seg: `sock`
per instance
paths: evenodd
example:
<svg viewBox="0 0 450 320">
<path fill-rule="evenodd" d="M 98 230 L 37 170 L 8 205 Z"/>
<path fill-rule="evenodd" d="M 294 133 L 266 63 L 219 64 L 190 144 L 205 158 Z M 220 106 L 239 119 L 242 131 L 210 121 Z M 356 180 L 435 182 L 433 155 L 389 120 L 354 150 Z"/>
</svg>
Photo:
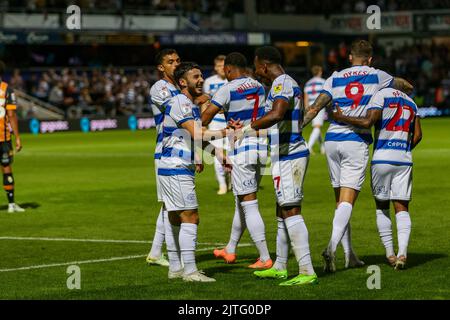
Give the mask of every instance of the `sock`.
<svg viewBox="0 0 450 320">
<path fill-rule="evenodd" d="M 314 270 L 312 264 L 310 253 L 309 242 L 309 236 L 308 231 L 303 218 L 301 215 L 296 215 L 288 218 L 284 220 L 291 242 L 292 248 L 298 263 L 299 267 L 299 273 L 302 274 L 310 275 L 314 274 Z"/>
<path fill-rule="evenodd" d="M 214 165 L 216 178 L 218 182 L 220 187 L 227 187 L 226 178 L 225 172 L 222 165 L 216 157 L 214 157 Z"/>
<path fill-rule="evenodd" d="M 169 270 L 172 272 L 176 272 L 181 270 L 182 268 L 180 253 L 180 249 L 178 241 L 180 229 L 180 226 L 176 226 L 171 224 L 168 218 L 164 219 L 165 231 L 165 238 L 166 244 L 169 263 Z"/>
<path fill-rule="evenodd" d="M 180 233 L 179 236 L 179 240 L 181 255 L 183 261 L 184 267 L 184 274 L 189 274 L 194 272 L 198 270 L 196 265 L 195 254 L 196 247 L 197 241 L 197 230 L 198 226 L 196 224 L 188 223 L 181 223 Z"/>
<path fill-rule="evenodd" d="M 353 251 L 351 239 L 351 226 L 349 221 L 342 238 L 341 243 L 343 247 L 345 256 L 348 257 L 353 253 Z"/>
<path fill-rule="evenodd" d="M 335 254 L 337 246 L 340 242 L 342 238 L 348 224 L 350 220 L 352 211 L 352 205 L 347 202 L 342 202 L 335 211 L 335 215 L 333 221 L 333 227 L 331 239 L 329 244 L 329 248 L 333 254 L 334 252 Z"/>
<path fill-rule="evenodd" d="M 232 253 L 233 255 L 236 251 L 236 248 L 246 228 L 245 219 L 245 217 L 242 210 L 240 204 L 239 206 L 239 201 L 236 196 L 235 201 L 235 212 L 232 224 L 231 233 L 229 241 L 225 249 L 226 249 L 227 253 Z"/>
<path fill-rule="evenodd" d="M 411 229 L 411 221 L 409 213 L 405 211 L 401 211 L 396 214 L 397 231 L 398 237 L 398 243 L 399 249 L 397 257 L 403 256 L 407 257 L 407 248 L 408 246 Z"/>
<path fill-rule="evenodd" d="M 157 258 L 161 257 L 162 252 L 161 252 L 165 237 L 165 230 L 164 219 L 168 219 L 168 213 L 161 207 L 156 223 L 156 227 L 154 236 L 151 249 L 150 252 L 150 256 L 154 258 Z"/>
<path fill-rule="evenodd" d="M 392 226 L 389 209 L 376 209 L 376 219 L 378 230 L 382 244 L 384 245 L 386 252 L 386 257 L 393 256 L 395 255 L 393 243 Z"/>
<path fill-rule="evenodd" d="M 257 248 L 259 252 L 261 261 L 264 262 L 270 259 L 270 257 L 265 237 L 265 226 L 259 211 L 258 206 L 258 200 L 249 201 L 241 202 L 241 206 L 245 216 L 245 221 L 251 237 Z"/>
<path fill-rule="evenodd" d="M 289 236 L 283 219 L 279 217 L 277 219 L 277 232 L 276 251 L 277 257 L 273 267 L 278 270 L 286 270 L 287 266 L 289 251 Z"/>
<path fill-rule="evenodd" d="M 7 174 L 3 174 L 3 186 L 7 196 L 8 202 L 10 204 L 14 203 L 14 179 L 12 173 L 5 173 Z"/>
<path fill-rule="evenodd" d="M 311 151 L 315 143 L 320 137 L 320 129 L 315 127 L 312 131 L 309 139 L 308 144 Z"/>
</svg>

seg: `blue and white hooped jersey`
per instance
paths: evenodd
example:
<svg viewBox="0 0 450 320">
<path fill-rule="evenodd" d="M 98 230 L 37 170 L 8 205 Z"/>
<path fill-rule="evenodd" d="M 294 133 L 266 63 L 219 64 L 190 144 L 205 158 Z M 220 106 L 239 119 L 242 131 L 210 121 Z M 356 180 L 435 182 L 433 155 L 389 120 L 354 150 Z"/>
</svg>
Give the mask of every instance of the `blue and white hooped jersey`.
<svg viewBox="0 0 450 320">
<path fill-rule="evenodd" d="M 223 79 L 219 76 L 218 75 L 214 75 L 205 79 L 203 87 L 203 92 L 207 94 L 212 97 L 213 97 L 216 92 L 217 92 L 219 88 L 228 82 L 227 79 Z M 224 114 L 216 114 L 212 120 L 213 122 L 217 122 L 221 123 L 225 126 L 226 126 L 226 122 Z"/>
<path fill-rule="evenodd" d="M 312 105 L 321 92 L 324 84 L 326 80 L 320 77 L 314 77 L 309 80 L 306 83 L 304 87 L 304 93 L 307 95 L 308 99 L 308 105 Z"/>
<path fill-rule="evenodd" d="M 163 134 L 161 158 L 158 169 L 158 175 L 171 175 L 184 174 L 193 175 L 195 167 L 194 164 L 193 139 L 187 130 L 182 127 L 183 123 L 190 120 L 198 121 L 201 128 L 200 110 L 185 94 L 178 94 L 169 100 L 165 112 L 163 123 Z"/>
<path fill-rule="evenodd" d="M 155 159 L 160 159 L 161 155 L 162 147 L 162 141 L 163 137 L 162 132 L 162 125 L 164 118 L 164 112 L 168 102 L 172 97 L 180 93 L 179 89 L 174 85 L 163 79 L 161 79 L 152 86 L 150 90 L 151 106 L 155 121 L 157 133 L 157 138 L 155 150 Z"/>
<path fill-rule="evenodd" d="M 284 114 L 284 119 L 270 128 L 270 134 L 271 156 L 274 161 L 276 156 L 280 161 L 294 159 L 308 156 L 309 152 L 302 134 L 302 121 L 304 113 L 304 109 L 302 92 L 299 86 L 295 80 L 287 74 L 279 75 L 273 82 L 271 89 L 267 98 L 266 112 L 271 111 L 274 103 L 277 99 L 283 99 L 289 103 L 289 110 Z"/>
<path fill-rule="evenodd" d="M 322 93 L 328 94 L 332 99 L 333 106 L 339 105 L 344 115 L 354 117 L 363 117 L 366 115 L 367 107 L 373 95 L 382 89 L 390 86 L 393 81 L 393 77 L 386 72 L 367 66 L 353 66 L 338 72 L 334 72 L 325 82 Z M 364 142 L 369 144 L 373 142 L 370 129 L 362 129 L 346 124 L 332 121 L 325 136 L 325 141 L 357 141 Z"/>
<path fill-rule="evenodd" d="M 257 81 L 249 77 L 242 77 L 231 81 L 220 87 L 210 102 L 217 106 L 224 111 L 226 122 L 232 118 L 235 120 L 240 119 L 244 126 L 261 117 L 264 115 L 265 91 L 263 86 Z M 249 136 L 244 138 L 240 144 L 235 144 L 232 155 L 251 150 L 266 150 L 266 145 L 264 139 L 252 136 Z"/>
<path fill-rule="evenodd" d="M 415 119 L 418 110 L 416 105 L 413 100 L 401 91 L 390 88 L 386 88 L 379 91 L 372 99 L 367 110 L 374 109 L 378 109 L 382 110 L 382 119 L 375 125 L 375 136 L 374 151 L 372 160 L 372 164 L 412 165 L 411 145 Z"/>
</svg>

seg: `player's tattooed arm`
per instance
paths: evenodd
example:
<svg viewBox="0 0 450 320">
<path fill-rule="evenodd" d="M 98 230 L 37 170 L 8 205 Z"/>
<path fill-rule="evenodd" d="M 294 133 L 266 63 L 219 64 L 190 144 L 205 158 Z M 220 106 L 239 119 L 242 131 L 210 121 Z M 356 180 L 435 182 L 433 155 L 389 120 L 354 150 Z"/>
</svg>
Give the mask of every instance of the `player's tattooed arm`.
<svg viewBox="0 0 450 320">
<path fill-rule="evenodd" d="M 336 108 L 332 115 L 335 121 L 340 122 L 346 123 L 360 128 L 371 128 L 381 117 L 382 113 L 382 109 L 372 109 L 368 110 L 365 117 L 355 117 L 345 116 L 342 112 L 341 108 L 337 105 Z"/>
<path fill-rule="evenodd" d="M 395 89 L 399 90 L 406 93 L 408 95 L 412 93 L 414 88 L 413 85 L 403 78 L 395 77 L 393 81 L 392 87 Z"/>
<path fill-rule="evenodd" d="M 419 117 L 420 116 L 416 116 L 415 119 L 413 137 L 412 142 L 411 149 L 414 149 L 419 143 L 422 139 L 422 130 Z"/>
<path fill-rule="evenodd" d="M 304 127 L 316 117 L 320 110 L 327 106 L 332 100 L 330 96 L 328 94 L 322 93 L 321 93 L 314 102 L 311 106 L 306 107 L 306 110 L 305 115 L 303 121 L 303 127 Z"/>
<path fill-rule="evenodd" d="M 7 115 L 13 132 L 15 137 L 16 151 L 17 152 L 19 152 L 22 148 L 21 137 L 20 139 L 19 130 L 18 121 L 15 110 L 7 110 Z"/>
<path fill-rule="evenodd" d="M 205 110 L 202 112 L 201 116 L 202 126 L 204 126 L 206 127 L 211 121 L 216 114 L 219 113 L 220 109 L 219 107 L 211 103 L 209 103 Z"/>
</svg>

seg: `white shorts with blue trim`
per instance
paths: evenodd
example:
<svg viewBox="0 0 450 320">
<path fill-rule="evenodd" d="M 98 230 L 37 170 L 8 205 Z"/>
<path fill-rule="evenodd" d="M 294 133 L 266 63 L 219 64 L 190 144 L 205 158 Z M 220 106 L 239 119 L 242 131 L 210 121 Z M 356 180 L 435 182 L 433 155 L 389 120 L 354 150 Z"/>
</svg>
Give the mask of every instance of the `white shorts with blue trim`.
<svg viewBox="0 0 450 320">
<path fill-rule="evenodd" d="M 212 120 L 209 125 L 208 128 L 210 130 L 221 130 L 226 128 L 226 122 L 224 114 L 217 114 Z M 229 143 L 227 138 L 222 138 L 224 139 L 219 139 L 211 141 L 210 142 L 214 147 L 218 148 L 222 148 L 225 150 L 229 150 Z"/>
<path fill-rule="evenodd" d="M 163 199 L 161 194 L 161 190 L 158 173 L 158 170 L 160 159 L 155 159 L 154 163 L 155 169 L 156 187 L 157 194 L 157 198 L 158 202 L 163 202 Z"/>
<path fill-rule="evenodd" d="M 333 188 L 345 187 L 360 191 L 365 179 L 365 175 L 369 157 L 369 146 L 366 142 L 352 141 L 325 141 L 325 148 L 327 161 L 331 183 Z"/>
<path fill-rule="evenodd" d="M 277 157 L 272 159 L 272 176 L 278 205 L 282 207 L 289 206 L 300 206 L 303 198 L 303 185 L 309 160 L 309 152 L 306 150 L 292 156 L 282 157 Z"/>
<path fill-rule="evenodd" d="M 198 208 L 198 205 L 195 187 L 195 179 L 194 172 L 188 169 L 183 168 L 167 169 L 158 168 L 158 177 L 160 184 L 162 198 L 167 211 L 176 211 L 193 210 Z"/>
<path fill-rule="evenodd" d="M 260 174 L 263 167 L 262 163 L 263 163 L 262 159 L 264 151 L 258 150 L 255 148 L 250 150 L 239 152 L 235 154 L 230 153 L 229 158 L 232 164 L 231 178 L 233 193 L 235 195 L 245 195 L 257 192 L 258 190 L 262 175 Z"/>
<path fill-rule="evenodd" d="M 412 185 L 412 166 L 408 165 L 396 165 L 384 163 L 372 163 L 371 170 L 371 175 L 372 191 L 375 199 L 382 201 L 398 200 L 411 201 Z"/>
</svg>

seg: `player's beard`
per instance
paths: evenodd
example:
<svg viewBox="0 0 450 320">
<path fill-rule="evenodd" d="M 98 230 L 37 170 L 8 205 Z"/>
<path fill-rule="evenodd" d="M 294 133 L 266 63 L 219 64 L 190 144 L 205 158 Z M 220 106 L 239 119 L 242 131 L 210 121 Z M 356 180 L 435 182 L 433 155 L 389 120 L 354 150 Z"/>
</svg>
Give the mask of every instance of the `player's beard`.
<svg viewBox="0 0 450 320">
<path fill-rule="evenodd" d="M 188 87 L 188 90 L 192 97 L 195 98 L 201 96 L 203 93 L 202 85 L 198 87 L 197 84 L 196 84 L 191 87 Z"/>
</svg>

